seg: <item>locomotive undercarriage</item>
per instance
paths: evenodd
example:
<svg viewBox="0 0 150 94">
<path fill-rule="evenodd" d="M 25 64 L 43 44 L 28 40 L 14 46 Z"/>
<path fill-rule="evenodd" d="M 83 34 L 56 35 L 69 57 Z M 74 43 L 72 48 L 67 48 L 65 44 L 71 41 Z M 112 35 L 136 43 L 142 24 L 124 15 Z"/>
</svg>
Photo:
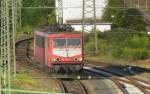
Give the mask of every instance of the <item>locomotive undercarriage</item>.
<svg viewBox="0 0 150 94">
<path fill-rule="evenodd" d="M 70 64 L 72 65 L 68 64 L 64 64 L 66 65 L 53 65 L 53 72 L 58 73 L 66 74 L 70 74 L 74 73 L 78 74 L 82 72 L 83 64 L 75 64 L 77 65 Z"/>
</svg>

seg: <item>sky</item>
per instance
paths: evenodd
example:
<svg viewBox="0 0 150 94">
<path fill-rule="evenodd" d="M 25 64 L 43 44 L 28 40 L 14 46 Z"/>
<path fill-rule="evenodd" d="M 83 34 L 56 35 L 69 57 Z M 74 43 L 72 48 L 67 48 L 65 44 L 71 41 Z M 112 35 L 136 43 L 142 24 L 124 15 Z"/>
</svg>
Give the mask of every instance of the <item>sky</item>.
<svg viewBox="0 0 150 94">
<path fill-rule="evenodd" d="M 65 24 L 66 20 L 77 20 L 82 18 L 82 6 L 83 0 L 63 0 L 63 20 Z M 96 17 L 100 19 L 102 16 L 104 9 L 104 8 L 107 4 L 107 0 L 95 0 L 96 2 L 96 8 L 97 6 L 96 11 Z M 93 15 L 86 14 L 87 19 L 88 18 L 92 16 Z M 56 8 L 58 5 L 58 0 L 56 0 Z M 87 10 L 91 10 L 93 8 L 87 8 Z M 89 3 L 88 3 L 89 5 L 91 4 Z"/>
</svg>

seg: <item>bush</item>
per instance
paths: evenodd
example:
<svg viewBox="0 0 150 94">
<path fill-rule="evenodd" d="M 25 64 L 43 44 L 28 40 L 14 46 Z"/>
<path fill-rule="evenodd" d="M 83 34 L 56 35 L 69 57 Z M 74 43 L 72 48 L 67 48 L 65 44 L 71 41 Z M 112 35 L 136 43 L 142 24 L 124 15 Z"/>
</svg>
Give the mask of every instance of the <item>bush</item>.
<svg viewBox="0 0 150 94">
<path fill-rule="evenodd" d="M 140 59 L 141 60 L 146 59 L 150 56 L 149 55 L 148 51 L 142 48 L 133 49 L 129 48 L 127 48 L 127 47 L 123 49 L 121 57 L 127 60 L 139 60 Z"/>
<path fill-rule="evenodd" d="M 29 25 L 25 25 L 22 29 L 23 32 L 33 32 L 33 27 Z"/>
<path fill-rule="evenodd" d="M 91 34 L 84 32 L 84 41 L 85 43 L 89 42 L 91 35 Z"/>
<path fill-rule="evenodd" d="M 107 43 L 106 40 L 102 39 L 99 39 L 98 42 L 98 53 L 99 51 L 98 55 L 102 56 L 103 55 L 109 56 L 109 53 L 108 53 L 111 49 Z"/>
<path fill-rule="evenodd" d="M 116 58 L 120 58 L 122 54 L 122 49 L 118 47 L 111 50 L 113 51 L 111 53 L 112 57 Z"/>
<path fill-rule="evenodd" d="M 146 59 L 150 57 L 150 37 L 145 33 L 128 33 L 131 32 L 131 31 L 127 29 L 115 29 L 108 32 L 99 33 L 98 38 L 98 48 L 99 52 L 98 55 L 110 58 L 112 57 L 112 58 L 128 60 L 141 60 Z M 85 47 L 86 52 L 94 52 L 95 48 L 95 44 L 94 42 L 93 35 L 89 34 L 90 35 L 86 35 L 89 37 Z"/>
<path fill-rule="evenodd" d="M 140 36 L 134 35 L 134 36 L 126 39 L 122 44 L 122 46 L 126 46 L 130 48 L 147 48 L 145 49 L 149 48 L 148 49 L 150 48 L 149 43 L 150 45 L 150 38 L 145 36 Z"/>
<path fill-rule="evenodd" d="M 89 41 L 86 45 L 85 43 L 85 54 L 88 53 L 94 53 L 95 49 L 95 45 L 93 41 Z"/>
</svg>

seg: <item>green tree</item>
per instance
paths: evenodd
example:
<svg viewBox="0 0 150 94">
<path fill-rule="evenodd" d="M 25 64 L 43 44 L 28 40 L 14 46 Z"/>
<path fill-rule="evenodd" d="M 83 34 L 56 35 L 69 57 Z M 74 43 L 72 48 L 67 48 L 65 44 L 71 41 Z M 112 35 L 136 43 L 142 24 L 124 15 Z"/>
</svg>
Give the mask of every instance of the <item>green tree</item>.
<svg viewBox="0 0 150 94">
<path fill-rule="evenodd" d="M 28 32 L 33 31 L 34 28 L 45 25 L 57 23 L 56 22 L 54 10 L 54 8 L 25 8 L 23 9 L 22 10 L 22 27 L 24 31 L 24 32 Z M 23 7 L 55 7 L 55 1 L 53 0 L 23 0 Z M 28 31 L 29 30 L 31 31 Z"/>
<path fill-rule="evenodd" d="M 123 19 L 125 23 L 124 22 L 124 27 L 135 30 L 140 31 L 145 31 L 145 26 L 146 24 L 143 17 L 141 12 L 137 9 L 130 9 L 126 10 L 124 15 L 124 19 Z"/>
<path fill-rule="evenodd" d="M 108 0 L 108 4 L 104 11 L 104 13 L 102 17 L 102 21 L 107 22 L 111 22 L 113 23 L 113 27 L 116 28 L 124 28 L 131 29 L 137 31 L 144 31 L 146 30 L 145 26 L 146 24 L 143 17 L 141 12 L 138 9 L 134 8 L 125 10 L 121 9 L 113 8 L 116 7 L 122 7 L 124 6 L 122 1 L 120 0 Z"/>
</svg>

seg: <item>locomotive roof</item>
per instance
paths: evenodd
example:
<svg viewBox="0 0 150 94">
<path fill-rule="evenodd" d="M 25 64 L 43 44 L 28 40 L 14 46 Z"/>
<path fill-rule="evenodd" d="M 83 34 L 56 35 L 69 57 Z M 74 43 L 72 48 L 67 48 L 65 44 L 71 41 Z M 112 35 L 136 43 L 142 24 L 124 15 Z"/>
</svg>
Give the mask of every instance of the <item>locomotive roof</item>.
<svg viewBox="0 0 150 94">
<path fill-rule="evenodd" d="M 42 32 L 46 34 L 55 34 L 68 33 L 76 33 L 74 34 L 78 33 L 76 34 L 82 33 L 78 31 L 74 31 L 74 29 L 70 26 L 72 25 L 68 25 L 64 24 L 62 25 L 53 25 L 45 26 L 41 28 L 38 29 L 39 32 Z"/>
<path fill-rule="evenodd" d="M 38 32 L 42 32 L 46 34 L 80 34 L 83 33 L 78 31 L 74 31 L 68 32 L 70 31 L 66 32 L 62 31 L 57 32 L 53 31 L 44 31 L 38 30 Z"/>
</svg>

